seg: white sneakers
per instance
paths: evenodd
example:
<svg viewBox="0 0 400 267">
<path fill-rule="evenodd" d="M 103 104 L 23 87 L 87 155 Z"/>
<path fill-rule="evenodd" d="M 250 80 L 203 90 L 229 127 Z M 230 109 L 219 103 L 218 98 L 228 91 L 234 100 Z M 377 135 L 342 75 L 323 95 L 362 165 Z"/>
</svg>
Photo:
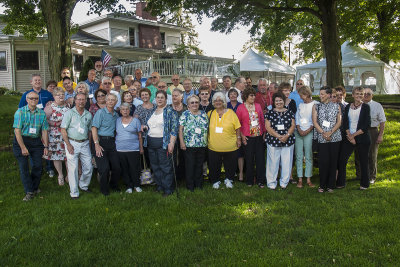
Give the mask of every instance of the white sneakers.
<svg viewBox="0 0 400 267">
<path fill-rule="evenodd" d="M 126 191 L 126 193 L 131 194 L 133 192 L 132 189 L 133 188 L 128 188 Z"/>
<path fill-rule="evenodd" d="M 140 187 L 134 187 L 134 190 L 139 193 L 143 191 Z M 133 192 L 132 188 L 128 188 L 126 191 L 126 193 L 130 194 L 134 193 Z"/>
<path fill-rule="evenodd" d="M 224 181 L 226 188 L 233 188 L 232 180 L 231 180 L 227 178 L 224 180 Z"/>
<path fill-rule="evenodd" d="M 139 193 L 143 191 L 142 190 L 140 187 L 134 187 L 134 190 Z"/>
<path fill-rule="evenodd" d="M 224 181 L 224 183 L 227 189 L 228 188 L 233 188 L 232 180 L 231 180 L 227 178 Z M 221 182 L 219 181 L 215 183 L 214 183 L 212 187 L 214 188 L 212 189 L 219 189 Z"/>
</svg>

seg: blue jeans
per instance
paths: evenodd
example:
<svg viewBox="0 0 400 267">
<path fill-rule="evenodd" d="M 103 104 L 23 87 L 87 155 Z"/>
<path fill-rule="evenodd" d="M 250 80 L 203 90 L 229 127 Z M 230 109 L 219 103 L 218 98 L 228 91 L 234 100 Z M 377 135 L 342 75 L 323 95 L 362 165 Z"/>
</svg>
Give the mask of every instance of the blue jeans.
<svg viewBox="0 0 400 267">
<path fill-rule="evenodd" d="M 40 138 L 23 137 L 24 144 L 29 152 L 29 156 L 23 156 L 21 149 L 15 138 L 13 142 L 13 152 L 18 162 L 20 170 L 20 174 L 25 193 L 32 193 L 38 189 L 40 182 L 42 170 L 42 160 L 43 152 L 44 148 Z M 29 158 L 31 161 L 32 166 L 30 174 L 29 172 Z"/>
<path fill-rule="evenodd" d="M 173 174 L 172 159 L 172 155 L 170 154 L 167 155 L 167 150 L 162 148 L 162 138 L 153 138 L 148 136 L 148 145 L 149 157 L 153 172 L 155 182 L 156 182 L 158 189 L 163 191 L 167 194 L 172 194 L 174 189 L 173 184 Z"/>
</svg>

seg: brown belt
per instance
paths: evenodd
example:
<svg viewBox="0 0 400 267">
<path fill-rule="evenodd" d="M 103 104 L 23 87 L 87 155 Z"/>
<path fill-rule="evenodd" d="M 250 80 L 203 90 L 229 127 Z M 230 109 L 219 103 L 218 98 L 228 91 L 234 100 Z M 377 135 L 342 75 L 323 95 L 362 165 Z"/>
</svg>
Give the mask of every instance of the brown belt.
<svg viewBox="0 0 400 267">
<path fill-rule="evenodd" d="M 77 140 L 72 138 L 67 138 L 70 140 L 80 143 L 82 143 L 88 140 L 88 139 L 81 140 Z"/>
</svg>

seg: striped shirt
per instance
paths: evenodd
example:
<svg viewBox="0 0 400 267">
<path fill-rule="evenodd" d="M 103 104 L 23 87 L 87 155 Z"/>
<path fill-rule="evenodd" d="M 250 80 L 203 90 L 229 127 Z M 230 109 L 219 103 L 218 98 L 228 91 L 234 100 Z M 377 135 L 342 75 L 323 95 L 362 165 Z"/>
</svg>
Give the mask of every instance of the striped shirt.
<svg viewBox="0 0 400 267">
<path fill-rule="evenodd" d="M 25 107 L 19 108 L 16 112 L 14 116 L 13 128 L 21 129 L 21 135 L 29 137 L 36 138 L 41 136 L 41 130 L 48 130 L 48 125 L 45 113 L 42 109 L 37 108 L 32 112 L 29 108 L 27 104 Z"/>
</svg>

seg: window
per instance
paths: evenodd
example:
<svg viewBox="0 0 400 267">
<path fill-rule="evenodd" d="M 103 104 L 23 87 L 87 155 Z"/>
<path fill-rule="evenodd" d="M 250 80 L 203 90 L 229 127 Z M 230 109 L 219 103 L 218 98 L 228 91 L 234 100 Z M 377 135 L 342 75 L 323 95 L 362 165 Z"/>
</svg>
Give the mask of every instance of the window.
<svg viewBox="0 0 400 267">
<path fill-rule="evenodd" d="M 38 51 L 16 51 L 16 66 L 17 70 L 39 70 L 39 55 Z"/>
<path fill-rule="evenodd" d="M 129 42 L 130 46 L 136 46 L 135 33 L 135 28 L 129 28 Z"/>
<path fill-rule="evenodd" d="M 7 69 L 7 64 L 6 51 L 0 51 L 0 71 L 6 71 Z"/>
<path fill-rule="evenodd" d="M 160 32 L 161 38 L 162 49 L 166 49 L 166 44 L 165 39 L 166 41 L 165 36 L 165 32 Z"/>
<path fill-rule="evenodd" d="M 82 70 L 83 66 L 83 56 L 81 55 L 74 55 L 74 70 L 80 72 Z"/>
</svg>

